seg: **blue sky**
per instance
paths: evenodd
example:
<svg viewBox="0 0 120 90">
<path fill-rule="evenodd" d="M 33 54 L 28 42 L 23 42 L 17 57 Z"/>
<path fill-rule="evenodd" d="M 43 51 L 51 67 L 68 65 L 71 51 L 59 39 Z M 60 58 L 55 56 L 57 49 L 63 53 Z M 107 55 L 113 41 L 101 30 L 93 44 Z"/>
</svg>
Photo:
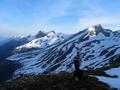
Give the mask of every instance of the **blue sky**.
<svg viewBox="0 0 120 90">
<path fill-rule="evenodd" d="M 120 5 L 120 0 L 0 0 L 0 36 L 16 36 L 23 35 L 34 34 L 38 32 L 39 30 L 48 31 L 54 30 L 57 32 L 61 32 L 71 34 L 71 33 L 75 33 L 90 26 L 101 23 L 105 28 L 110 28 L 114 30 L 120 29 L 120 9 L 119 11 Z"/>
</svg>

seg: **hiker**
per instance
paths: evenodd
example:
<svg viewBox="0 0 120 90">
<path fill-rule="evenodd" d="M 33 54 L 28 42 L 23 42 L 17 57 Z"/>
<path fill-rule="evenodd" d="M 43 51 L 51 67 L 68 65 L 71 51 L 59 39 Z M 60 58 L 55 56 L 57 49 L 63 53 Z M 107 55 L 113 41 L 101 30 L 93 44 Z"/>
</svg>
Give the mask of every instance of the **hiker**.
<svg viewBox="0 0 120 90">
<path fill-rule="evenodd" d="M 79 80 L 82 78 L 83 74 L 83 70 L 80 70 L 79 68 L 81 63 L 80 56 L 80 52 L 81 51 L 77 50 L 77 56 L 75 57 L 73 62 L 71 63 L 73 63 L 75 68 L 73 76 L 74 79 Z"/>
</svg>

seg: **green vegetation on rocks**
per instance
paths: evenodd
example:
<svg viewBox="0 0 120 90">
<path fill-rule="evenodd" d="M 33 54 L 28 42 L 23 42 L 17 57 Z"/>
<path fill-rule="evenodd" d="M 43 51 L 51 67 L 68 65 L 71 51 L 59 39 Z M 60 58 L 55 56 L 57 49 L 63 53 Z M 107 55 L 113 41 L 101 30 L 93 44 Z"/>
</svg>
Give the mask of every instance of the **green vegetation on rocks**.
<svg viewBox="0 0 120 90">
<path fill-rule="evenodd" d="M 84 74 L 83 78 L 81 80 L 77 81 L 73 79 L 72 78 L 72 73 L 62 72 L 58 73 L 60 74 L 50 74 L 34 75 L 25 75 L 20 77 L 16 79 L 1 85 L 0 88 L 0 90 L 110 90 L 110 86 L 98 80 L 96 77 L 92 76 L 86 74 L 86 75 Z"/>
</svg>

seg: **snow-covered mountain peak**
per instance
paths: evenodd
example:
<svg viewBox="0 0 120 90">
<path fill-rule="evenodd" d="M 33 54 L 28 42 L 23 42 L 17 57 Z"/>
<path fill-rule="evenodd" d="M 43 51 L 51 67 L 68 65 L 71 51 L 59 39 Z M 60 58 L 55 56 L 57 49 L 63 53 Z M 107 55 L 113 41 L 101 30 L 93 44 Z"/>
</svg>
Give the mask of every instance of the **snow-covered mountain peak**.
<svg viewBox="0 0 120 90">
<path fill-rule="evenodd" d="M 92 30 L 99 31 L 103 30 L 102 26 L 100 25 L 102 24 L 97 24 L 97 25 L 92 26 L 87 29 L 90 31 L 94 31 Z"/>
<path fill-rule="evenodd" d="M 66 38 L 64 34 L 60 33 L 59 35 L 59 33 L 55 33 L 55 31 L 51 31 L 47 33 L 42 33 L 44 32 L 40 31 L 39 32 L 37 35 L 37 37 L 31 36 L 35 38 L 32 39 L 32 40 L 25 44 L 18 47 L 17 46 L 15 51 L 18 51 L 16 52 L 21 51 L 26 51 L 27 49 L 38 48 L 44 48 L 55 43 L 60 42 L 64 40 Z M 30 39 L 32 37 L 30 36 L 29 36 Z"/>
<path fill-rule="evenodd" d="M 97 24 L 99 25 L 95 25 L 88 28 L 88 35 L 91 36 L 95 36 L 99 34 L 100 33 L 104 35 L 105 37 L 109 37 L 110 36 L 112 31 L 108 29 L 104 29 L 101 25 L 102 24 Z"/>
<path fill-rule="evenodd" d="M 88 32 L 90 36 L 94 36 L 98 34 L 96 33 L 103 32 L 103 28 L 102 28 L 101 24 L 97 24 L 99 25 L 95 25 L 88 28 Z"/>
<path fill-rule="evenodd" d="M 47 36 L 50 37 L 55 35 L 56 34 L 55 31 L 51 31 L 47 33 Z"/>
</svg>

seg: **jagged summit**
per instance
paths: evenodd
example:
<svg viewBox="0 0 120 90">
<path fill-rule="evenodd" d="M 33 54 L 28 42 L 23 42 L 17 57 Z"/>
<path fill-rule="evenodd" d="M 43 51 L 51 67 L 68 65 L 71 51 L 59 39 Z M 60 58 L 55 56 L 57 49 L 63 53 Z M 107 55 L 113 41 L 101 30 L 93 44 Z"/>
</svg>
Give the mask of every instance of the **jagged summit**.
<svg viewBox="0 0 120 90">
<path fill-rule="evenodd" d="M 41 31 L 39 31 L 37 35 L 36 34 L 35 38 L 31 39 L 32 40 L 27 43 L 18 47 L 17 46 L 15 51 L 18 51 L 16 52 L 21 51 L 25 51 L 29 49 L 36 48 L 43 48 L 53 44 L 54 43 L 60 42 L 64 40 L 65 39 L 65 35 L 63 34 L 58 34 L 54 32 L 56 31 L 51 31 L 46 33 Z"/>
<path fill-rule="evenodd" d="M 51 31 L 47 33 L 47 36 L 50 37 L 54 36 L 56 33 L 55 31 Z"/>
<path fill-rule="evenodd" d="M 88 28 L 89 34 L 90 36 L 94 36 L 98 34 L 99 32 L 103 32 L 103 28 L 102 28 L 101 24 L 97 24 L 99 25 L 95 25 Z"/>
<path fill-rule="evenodd" d="M 43 31 L 41 29 L 36 35 L 35 37 L 38 38 L 43 37 L 47 34 Z"/>
<path fill-rule="evenodd" d="M 102 28 L 101 24 L 97 24 L 97 25 L 92 26 L 87 29 L 91 31 L 92 30 L 98 30 L 96 31 L 101 30 L 103 30 L 103 26 Z"/>
<path fill-rule="evenodd" d="M 55 33 L 53 34 L 57 33 L 53 30 L 48 32 L 49 33 Z"/>
<path fill-rule="evenodd" d="M 111 31 L 107 29 L 104 29 L 101 24 L 97 24 L 97 25 L 92 26 L 88 28 L 88 32 L 89 36 L 95 36 L 99 34 L 100 33 L 104 34 L 103 35 L 108 37 L 109 36 L 110 36 Z"/>
</svg>

